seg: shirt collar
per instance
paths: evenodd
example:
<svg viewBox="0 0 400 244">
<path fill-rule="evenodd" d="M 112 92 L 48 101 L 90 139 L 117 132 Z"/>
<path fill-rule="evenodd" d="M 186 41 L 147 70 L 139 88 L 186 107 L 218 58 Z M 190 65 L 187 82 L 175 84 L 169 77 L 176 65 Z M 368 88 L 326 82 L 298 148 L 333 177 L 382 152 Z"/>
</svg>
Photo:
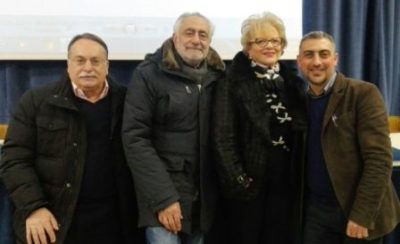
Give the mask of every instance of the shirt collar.
<svg viewBox="0 0 400 244">
<path fill-rule="evenodd" d="M 109 89 L 109 85 L 107 80 L 105 80 L 105 85 L 103 89 L 98 97 L 95 101 L 90 100 L 85 94 L 82 89 L 78 88 L 78 87 L 75 83 L 71 81 L 73 89 L 73 91 L 76 97 L 77 97 L 90 102 L 93 103 L 94 103 L 102 99 L 107 96 Z"/>
</svg>

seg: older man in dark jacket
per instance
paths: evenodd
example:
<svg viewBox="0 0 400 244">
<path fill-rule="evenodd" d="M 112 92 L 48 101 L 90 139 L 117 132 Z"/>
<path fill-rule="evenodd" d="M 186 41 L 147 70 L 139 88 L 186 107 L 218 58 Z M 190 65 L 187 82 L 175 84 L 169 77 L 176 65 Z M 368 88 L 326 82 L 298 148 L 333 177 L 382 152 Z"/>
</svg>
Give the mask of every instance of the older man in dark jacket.
<svg viewBox="0 0 400 244">
<path fill-rule="evenodd" d="M 135 243 L 136 233 L 135 215 L 136 211 L 133 186 L 130 173 L 123 155 L 122 141 L 120 135 L 125 88 L 121 87 L 107 78 L 108 70 L 108 52 L 106 44 L 98 37 L 92 34 L 86 33 L 72 39 L 68 48 L 68 73 L 59 82 L 31 90 L 22 97 L 13 115 L 2 151 L 2 179 L 7 188 L 16 208 L 14 216 L 14 228 L 19 243 Z"/>
<path fill-rule="evenodd" d="M 209 47 L 213 30 L 208 19 L 198 13 L 182 14 L 175 23 L 173 38 L 169 39 L 153 55 L 148 55 L 143 63 L 136 69 L 126 97 L 123 127 L 123 140 L 128 163 L 132 170 L 137 192 L 139 207 L 139 224 L 146 227 L 146 236 L 149 243 L 198 243 L 213 221 L 216 201 L 216 187 L 215 170 L 209 154 L 209 133 L 210 105 L 216 81 L 223 75 L 224 65 L 217 53 Z"/>
</svg>

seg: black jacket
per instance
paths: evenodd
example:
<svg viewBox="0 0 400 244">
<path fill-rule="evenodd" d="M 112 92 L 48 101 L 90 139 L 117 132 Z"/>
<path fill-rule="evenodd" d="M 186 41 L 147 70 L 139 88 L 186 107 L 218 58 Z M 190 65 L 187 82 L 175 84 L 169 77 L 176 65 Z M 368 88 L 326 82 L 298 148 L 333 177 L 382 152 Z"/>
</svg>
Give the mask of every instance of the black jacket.
<svg viewBox="0 0 400 244">
<path fill-rule="evenodd" d="M 71 82 L 66 75 L 58 82 L 33 89 L 24 94 L 18 104 L 9 125 L 8 132 L 2 151 L 1 163 L 2 179 L 15 205 L 14 228 L 19 242 L 25 243 L 25 220 L 31 212 L 41 207 L 46 207 L 52 212 L 60 225 L 60 229 L 57 233 L 57 243 L 63 243 L 74 214 L 84 170 L 86 146 L 87 145 L 85 125 L 83 119 L 75 105 Z M 119 204 L 124 231 L 125 243 L 133 243 L 136 232 L 136 201 L 131 176 L 124 157 L 120 133 L 122 120 L 123 103 L 126 89 L 109 80 L 112 109 L 112 126 L 111 130 L 112 150 L 112 161 L 115 165 Z"/>
<path fill-rule="evenodd" d="M 223 192 L 226 198 L 231 199 L 243 200 L 254 199 L 265 186 L 268 161 L 273 160 L 270 156 L 271 139 L 270 114 L 265 104 L 265 90 L 260 81 L 255 75 L 248 58 L 243 52 L 239 52 L 234 58 L 226 78 L 218 84 L 213 115 L 213 138 L 217 167 Z M 280 96 L 286 100 L 288 109 L 292 117 L 292 124 L 293 142 L 291 146 L 291 163 L 290 170 L 293 171 L 293 176 L 299 176 L 303 158 L 306 123 L 305 118 L 305 106 L 304 83 L 296 74 L 281 63 L 280 74 L 284 81 L 283 88 L 279 90 Z M 254 180 L 249 188 L 245 187 L 242 180 L 246 175 Z M 298 178 L 286 179 L 296 185 Z"/>
<path fill-rule="evenodd" d="M 136 69 L 128 89 L 125 106 L 123 128 L 123 138 L 126 156 L 134 178 L 139 206 L 139 226 L 160 226 L 157 216 L 157 212 L 175 202 L 180 201 L 183 218 L 183 231 L 191 232 L 191 212 L 193 199 L 199 198 L 201 202 L 201 228 L 204 232 L 209 229 L 214 216 L 216 200 L 216 175 L 214 166 L 209 153 L 209 125 L 212 95 L 216 82 L 223 74 L 224 64 L 215 51 L 211 49 L 207 57 L 208 73 L 200 90 L 195 82 L 183 73 L 175 56 L 172 40 L 168 39 L 153 55 L 148 55 L 145 59 Z M 198 164 L 200 173 L 195 175 L 189 175 L 193 171 L 192 166 Z M 198 188 L 195 182 L 197 177 L 200 183 Z"/>
</svg>

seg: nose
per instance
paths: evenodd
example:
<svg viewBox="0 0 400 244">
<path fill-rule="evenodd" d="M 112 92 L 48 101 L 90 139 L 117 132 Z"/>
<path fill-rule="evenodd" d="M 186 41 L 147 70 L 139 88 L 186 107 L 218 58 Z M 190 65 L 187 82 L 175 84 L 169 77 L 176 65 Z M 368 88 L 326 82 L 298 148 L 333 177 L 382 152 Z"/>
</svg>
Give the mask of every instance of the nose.
<svg viewBox="0 0 400 244">
<path fill-rule="evenodd" d="M 271 40 L 267 40 L 264 47 L 267 48 L 273 48 L 274 46 Z"/>
<path fill-rule="evenodd" d="M 312 60 L 312 64 L 318 66 L 316 65 L 320 65 L 322 63 L 321 60 L 320 56 L 318 55 L 314 55 Z"/>
<path fill-rule="evenodd" d="M 200 41 L 200 35 L 199 37 L 200 34 L 199 33 L 195 33 L 193 36 L 192 41 L 194 43 L 199 43 Z"/>
<path fill-rule="evenodd" d="M 93 67 L 91 61 L 90 60 L 86 60 L 86 61 L 83 66 L 83 68 L 85 71 L 92 70 Z"/>
</svg>

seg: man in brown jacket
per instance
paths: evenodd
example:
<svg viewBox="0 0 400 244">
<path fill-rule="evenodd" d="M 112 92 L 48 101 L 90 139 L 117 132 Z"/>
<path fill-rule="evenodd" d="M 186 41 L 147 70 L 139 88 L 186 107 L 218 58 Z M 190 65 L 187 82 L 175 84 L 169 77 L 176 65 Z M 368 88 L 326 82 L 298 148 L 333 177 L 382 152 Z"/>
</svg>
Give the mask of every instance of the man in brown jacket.
<svg viewBox="0 0 400 244">
<path fill-rule="evenodd" d="M 392 159 L 386 110 L 383 100 L 378 90 L 373 84 L 348 78 L 335 70 L 338 60 L 334 40 L 329 34 L 322 32 L 311 32 L 303 37 L 297 59 L 298 65 L 309 84 L 308 115 L 309 122 L 307 164 L 305 168 L 305 209 L 304 244 L 321 244 L 361 243 L 376 244 L 382 242 L 382 237 L 392 231 L 400 221 L 400 204 L 391 181 Z"/>
</svg>

